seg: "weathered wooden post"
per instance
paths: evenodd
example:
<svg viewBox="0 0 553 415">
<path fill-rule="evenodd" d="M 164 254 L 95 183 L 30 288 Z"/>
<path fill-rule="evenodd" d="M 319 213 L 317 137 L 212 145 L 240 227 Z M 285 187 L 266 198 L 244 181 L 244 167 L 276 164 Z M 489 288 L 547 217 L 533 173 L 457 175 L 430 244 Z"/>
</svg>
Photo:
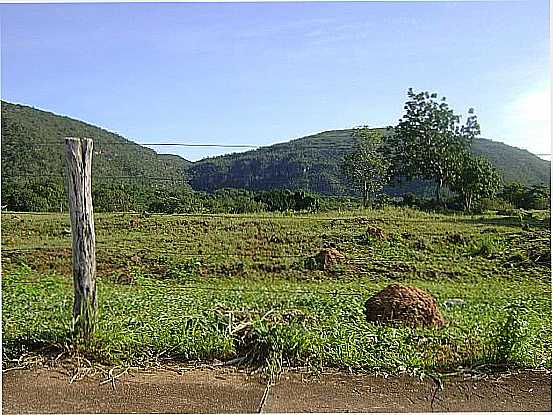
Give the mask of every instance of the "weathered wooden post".
<svg viewBox="0 0 553 415">
<path fill-rule="evenodd" d="M 95 236 L 91 187 L 92 160 L 93 144 L 92 139 L 66 138 L 65 143 L 70 217 L 71 221 L 72 247 L 72 258 L 74 289 L 73 321 L 73 330 L 75 334 L 87 338 L 91 336 L 94 330 L 97 314 L 97 304 L 95 279 L 96 269 L 95 246 Z"/>
</svg>

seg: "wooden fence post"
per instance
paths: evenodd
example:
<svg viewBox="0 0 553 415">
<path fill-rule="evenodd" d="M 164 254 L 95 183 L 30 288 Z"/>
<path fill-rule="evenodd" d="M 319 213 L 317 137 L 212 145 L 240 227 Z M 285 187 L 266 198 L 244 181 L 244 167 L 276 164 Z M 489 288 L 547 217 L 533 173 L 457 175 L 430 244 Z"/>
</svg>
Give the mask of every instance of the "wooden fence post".
<svg viewBox="0 0 553 415">
<path fill-rule="evenodd" d="M 73 329 L 74 333 L 88 339 L 94 331 L 97 314 L 97 304 L 95 276 L 96 272 L 95 239 L 91 185 L 93 143 L 91 139 L 65 138 L 65 144 L 70 218 L 71 222 L 73 280 L 74 284 Z"/>
</svg>

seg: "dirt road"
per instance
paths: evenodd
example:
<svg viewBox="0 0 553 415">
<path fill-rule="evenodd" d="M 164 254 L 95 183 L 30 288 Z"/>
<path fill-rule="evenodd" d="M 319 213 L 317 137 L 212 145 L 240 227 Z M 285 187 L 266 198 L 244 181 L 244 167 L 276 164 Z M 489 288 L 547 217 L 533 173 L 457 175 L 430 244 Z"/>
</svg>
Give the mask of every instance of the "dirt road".
<svg viewBox="0 0 553 415">
<path fill-rule="evenodd" d="M 551 411 L 551 373 L 544 371 L 524 371 L 507 376 L 497 376 L 492 379 L 480 380 L 457 378 L 448 380 L 441 391 L 431 379 L 422 381 L 406 376 L 385 378 L 381 376 L 324 374 L 317 378 L 297 373 L 286 373 L 270 388 L 261 377 L 230 369 L 194 369 L 181 374 L 170 371 L 139 372 L 122 376 L 115 381 L 102 384 L 103 377 L 88 377 L 70 384 L 68 373 L 55 369 L 14 370 L 3 373 L 2 404 L 4 413 L 196 413 L 307 412 L 397 412 L 494 411 Z"/>
</svg>

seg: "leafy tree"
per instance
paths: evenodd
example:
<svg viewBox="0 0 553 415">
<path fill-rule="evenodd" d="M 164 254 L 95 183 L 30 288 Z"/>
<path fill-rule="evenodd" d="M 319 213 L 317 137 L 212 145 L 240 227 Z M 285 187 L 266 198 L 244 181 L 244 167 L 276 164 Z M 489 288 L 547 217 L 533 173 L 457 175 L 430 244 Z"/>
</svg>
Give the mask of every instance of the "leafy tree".
<svg viewBox="0 0 553 415">
<path fill-rule="evenodd" d="M 67 197 L 65 193 L 63 182 L 59 180 L 37 177 L 30 177 L 25 180 L 17 181 L 3 180 L 2 185 L 2 203 L 8 210 L 34 212 L 56 212 L 67 210 L 68 206 Z"/>
<path fill-rule="evenodd" d="M 444 96 L 438 101 L 436 93 L 422 92 L 416 93 L 410 88 L 408 92 L 408 100 L 405 104 L 404 108 L 406 112 L 395 128 L 388 142 L 387 151 L 393 161 L 395 175 L 410 180 L 418 178 L 432 180 L 436 183 L 436 199 L 439 203 L 441 199 L 441 189 L 453 181 L 455 173 L 460 171 L 460 164 L 463 160 L 463 154 L 469 149 L 473 139 L 481 132 L 473 108 L 469 109 L 466 124 L 461 124 L 460 116 L 455 114 L 449 107 Z"/>
<path fill-rule="evenodd" d="M 544 184 L 531 185 L 527 190 L 524 197 L 524 208 L 529 209 L 548 209 L 550 204 L 550 191 L 548 187 Z"/>
<path fill-rule="evenodd" d="M 294 192 L 288 189 L 282 190 L 275 190 L 263 192 L 259 192 L 254 198 L 257 202 L 261 203 L 267 211 L 279 211 L 296 210 L 294 211 L 308 210 L 312 211 L 317 210 L 320 206 L 320 198 L 315 195 L 300 190 Z"/>
<path fill-rule="evenodd" d="M 547 209 L 550 204 L 550 189 L 544 184 L 538 184 L 530 186 L 529 187 L 517 182 L 512 182 L 505 185 L 499 195 L 503 199 L 511 203 L 518 208 L 529 209 Z"/>
<path fill-rule="evenodd" d="M 525 196 L 528 190 L 526 186 L 518 182 L 512 182 L 504 185 L 502 190 L 498 196 L 509 202 L 513 205 L 517 207 L 521 207 L 524 203 Z"/>
<path fill-rule="evenodd" d="M 386 158 L 382 150 L 383 144 L 383 136 L 367 127 L 362 127 L 354 129 L 354 144 L 353 151 L 344 157 L 342 167 L 344 173 L 356 189 L 362 192 L 363 207 L 367 206 L 389 181 L 390 177 L 390 163 Z"/>
<path fill-rule="evenodd" d="M 461 160 L 459 170 L 450 184 L 450 188 L 461 195 L 463 202 L 463 206 L 466 211 L 470 211 L 474 203 L 484 198 L 494 196 L 500 185 L 501 177 L 497 170 L 489 160 L 482 156 L 474 156 L 467 152 L 459 159 Z"/>
</svg>

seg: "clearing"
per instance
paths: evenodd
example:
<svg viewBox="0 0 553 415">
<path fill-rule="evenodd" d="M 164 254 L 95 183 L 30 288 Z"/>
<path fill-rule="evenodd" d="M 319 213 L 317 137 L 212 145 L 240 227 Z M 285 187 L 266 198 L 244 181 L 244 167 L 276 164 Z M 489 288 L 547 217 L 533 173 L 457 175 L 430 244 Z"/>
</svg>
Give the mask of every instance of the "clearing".
<svg viewBox="0 0 553 415">
<path fill-rule="evenodd" d="M 87 367 L 160 367 L 177 362 L 228 362 L 235 366 L 257 367 L 274 379 L 286 368 L 302 367 L 313 375 L 330 368 L 355 373 L 429 375 L 436 379 L 476 368 L 480 371 L 551 368 L 551 262 L 549 212 L 538 212 L 526 217 L 438 214 L 396 208 L 376 210 L 295 215 L 277 214 L 241 215 L 153 215 L 133 213 L 96 214 L 99 317 L 96 333 L 91 342 L 73 342 L 71 335 L 72 288 L 69 221 L 67 214 L 3 213 L 2 218 L 2 285 L 4 369 L 76 362 Z M 441 328 L 418 328 L 367 323 L 363 313 L 366 299 L 392 282 L 420 287 L 434 295 L 447 323 Z M 335 247 L 344 257 L 321 268 L 313 260 L 323 247 Z M 285 411 L 299 408 L 277 407 Z"/>
</svg>

